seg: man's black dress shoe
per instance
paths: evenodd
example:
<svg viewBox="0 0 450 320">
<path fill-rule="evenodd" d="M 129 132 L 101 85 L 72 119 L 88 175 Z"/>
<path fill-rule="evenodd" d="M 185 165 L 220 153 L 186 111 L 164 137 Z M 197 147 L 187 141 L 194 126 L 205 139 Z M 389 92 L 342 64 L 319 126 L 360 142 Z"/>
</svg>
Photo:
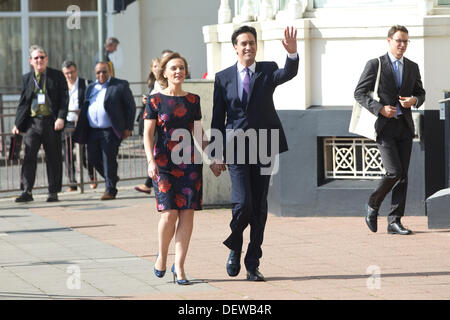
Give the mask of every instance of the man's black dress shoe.
<svg viewBox="0 0 450 320">
<path fill-rule="evenodd" d="M 377 232 L 377 222 L 378 210 L 371 208 L 368 204 L 367 206 L 367 213 L 365 219 L 367 225 L 372 232 Z"/>
<path fill-rule="evenodd" d="M 394 234 L 407 235 L 412 233 L 412 231 L 408 229 L 407 229 L 399 222 L 393 222 L 388 225 L 387 230 L 388 234 Z"/>
<path fill-rule="evenodd" d="M 19 203 L 23 202 L 27 202 L 32 201 L 34 200 L 32 195 L 33 194 L 25 191 L 20 196 L 15 199 L 15 202 Z"/>
<path fill-rule="evenodd" d="M 252 281 L 265 281 L 265 279 L 263 275 L 259 272 L 258 268 L 254 269 L 256 270 L 251 271 L 247 270 L 247 280 Z"/>
<path fill-rule="evenodd" d="M 230 253 L 227 262 L 226 269 L 229 276 L 234 277 L 238 275 L 240 271 L 241 266 L 240 263 L 241 251 L 230 250 Z"/>
<path fill-rule="evenodd" d="M 59 201 L 57 193 L 49 193 L 47 200 L 47 202 L 55 202 Z"/>
</svg>

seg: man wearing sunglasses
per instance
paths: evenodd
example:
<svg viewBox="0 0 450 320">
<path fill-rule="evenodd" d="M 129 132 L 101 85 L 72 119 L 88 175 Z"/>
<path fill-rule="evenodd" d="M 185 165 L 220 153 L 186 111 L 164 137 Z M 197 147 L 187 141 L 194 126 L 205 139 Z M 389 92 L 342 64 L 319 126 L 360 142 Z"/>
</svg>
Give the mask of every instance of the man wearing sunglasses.
<svg viewBox="0 0 450 320">
<path fill-rule="evenodd" d="M 16 115 L 15 124 L 12 130 L 13 134 L 24 133 L 25 153 L 21 173 L 21 188 L 24 192 L 14 201 L 19 202 L 33 201 L 32 190 L 35 182 L 37 159 L 38 152 L 42 143 L 45 151 L 49 195 L 47 199 L 48 202 L 58 201 L 58 194 L 61 190 L 62 184 L 62 158 L 61 135 L 68 108 L 68 87 L 64 76 L 61 71 L 47 67 L 48 59 L 46 51 L 41 46 L 33 45 L 30 49 L 30 63 L 34 70 L 23 76 L 22 91 Z"/>
<path fill-rule="evenodd" d="M 80 112 L 77 125 L 73 136 L 73 140 L 81 144 L 87 144 L 88 158 L 88 162 L 94 165 L 95 168 L 105 180 L 105 192 L 100 200 L 110 200 L 115 199 L 118 191 L 116 185 L 119 179 L 117 175 L 118 164 L 117 157 L 121 141 L 127 138 L 131 135 L 133 129 L 136 110 L 135 102 L 128 82 L 111 76 L 111 71 L 107 62 L 98 62 L 95 67 L 96 82 L 92 83 L 87 87 L 85 95 L 85 101 Z"/>
<path fill-rule="evenodd" d="M 376 141 L 386 173 L 370 196 L 367 204 L 365 221 L 372 232 L 377 232 L 377 220 L 378 212 L 382 202 L 388 193 L 392 191 L 391 207 L 389 211 L 387 233 L 392 234 L 409 235 L 411 231 L 403 226 L 400 220 L 404 215 L 408 182 L 408 171 L 412 147 L 412 140 L 415 134 L 414 124 L 411 111 L 412 107 L 419 108 L 425 101 L 425 91 L 422 85 L 420 73 L 418 65 L 405 57 L 403 57 L 409 43 L 408 30 L 403 26 L 396 25 L 390 28 L 388 35 L 388 53 L 380 57 L 381 65 L 381 73 L 378 91 L 379 101 L 374 100 L 368 93 L 374 90 L 378 67 L 378 59 L 372 59 L 366 65 L 354 93 L 355 99 L 363 106 L 378 117 L 375 126 L 377 137 Z"/>
</svg>

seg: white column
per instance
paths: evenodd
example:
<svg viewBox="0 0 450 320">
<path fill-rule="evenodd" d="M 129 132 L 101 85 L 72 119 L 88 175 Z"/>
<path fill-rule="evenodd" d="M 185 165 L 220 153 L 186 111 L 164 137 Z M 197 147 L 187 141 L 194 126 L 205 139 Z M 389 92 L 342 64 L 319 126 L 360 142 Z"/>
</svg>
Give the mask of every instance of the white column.
<svg viewBox="0 0 450 320">
<path fill-rule="evenodd" d="M 304 8 L 303 3 L 303 1 L 297 0 L 289 0 L 287 9 L 289 18 L 294 19 L 298 19 L 303 17 Z"/>
<path fill-rule="evenodd" d="M 22 74 L 28 73 L 30 71 L 29 54 L 30 41 L 29 36 L 29 11 L 28 0 L 21 0 L 21 33 L 22 39 L 21 37 L 22 53 Z M 44 48 L 47 50 L 49 48 Z"/>
<path fill-rule="evenodd" d="M 288 20 L 292 20 L 299 19 L 303 18 L 304 13 L 309 3 L 308 0 L 289 0 L 287 4 L 287 8 L 283 10 L 278 11 L 277 16 L 276 14 L 276 19 L 280 21 Z"/>
<path fill-rule="evenodd" d="M 222 24 L 229 23 L 232 21 L 232 17 L 231 10 L 229 3 L 229 0 L 221 0 L 221 3 L 218 12 L 218 24 Z"/>
<path fill-rule="evenodd" d="M 239 16 L 234 18 L 232 22 L 239 23 L 250 21 L 254 21 L 255 19 L 254 4 L 253 0 L 243 0 L 243 3 Z"/>
<path fill-rule="evenodd" d="M 220 71 L 222 58 L 221 60 L 221 46 L 218 40 L 218 34 L 217 25 L 209 25 L 207 26 L 203 26 L 202 31 L 203 31 L 204 41 L 206 45 L 207 63 L 207 79 L 214 79 L 216 72 Z"/>
<path fill-rule="evenodd" d="M 434 4 L 434 0 L 418 0 L 418 6 L 419 14 L 424 15 L 431 15 L 433 11 Z"/>
<path fill-rule="evenodd" d="M 271 0 L 260 0 L 259 10 L 258 21 L 261 21 L 272 20 L 274 15 L 274 11 Z"/>
</svg>

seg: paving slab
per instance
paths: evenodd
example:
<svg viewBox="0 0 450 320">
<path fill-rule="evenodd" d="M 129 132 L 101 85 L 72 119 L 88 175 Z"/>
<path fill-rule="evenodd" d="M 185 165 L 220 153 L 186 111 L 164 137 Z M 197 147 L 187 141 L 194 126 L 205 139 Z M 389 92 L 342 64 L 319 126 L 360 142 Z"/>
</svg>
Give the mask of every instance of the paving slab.
<svg viewBox="0 0 450 320">
<path fill-rule="evenodd" d="M 450 229 L 428 229 L 426 216 L 403 217 L 403 223 L 415 232 L 409 236 L 388 235 L 386 231 L 387 223 L 383 217 L 379 221 L 379 231 L 375 234 L 367 230 L 362 213 L 360 217 L 280 217 L 269 214 L 266 228 L 260 269 L 268 281 L 259 283 L 245 281 L 245 268 L 234 278 L 227 277 L 225 265 L 229 250 L 221 243 L 228 236 L 231 210 L 227 208 L 209 208 L 196 212 L 193 232 L 185 267 L 192 286 L 179 286 L 173 283 L 170 271 L 161 279 L 154 276 L 153 265 L 158 248 L 157 228 L 159 217 L 153 196 L 135 192 L 132 187 L 119 188 L 118 199 L 110 201 L 100 201 L 101 192 L 61 193 L 59 202 L 50 204 L 45 202 L 45 195 L 36 195 L 33 202 L 17 206 L 12 198 L 0 199 L 0 299 L 131 299 L 154 300 L 243 300 L 378 300 L 439 299 L 450 300 Z M 174 244 L 169 247 L 168 270 L 174 259 Z M 249 232 L 248 227 L 244 233 L 244 241 L 248 244 Z"/>
</svg>

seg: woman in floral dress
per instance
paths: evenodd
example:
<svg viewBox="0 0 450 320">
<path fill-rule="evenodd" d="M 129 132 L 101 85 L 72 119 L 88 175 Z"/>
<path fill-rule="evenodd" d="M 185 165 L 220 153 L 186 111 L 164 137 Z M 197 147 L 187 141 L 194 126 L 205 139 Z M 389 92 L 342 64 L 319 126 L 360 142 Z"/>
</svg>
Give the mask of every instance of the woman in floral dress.
<svg viewBox="0 0 450 320">
<path fill-rule="evenodd" d="M 157 206 L 161 216 L 158 226 L 159 250 L 154 269 L 155 275 L 163 278 L 166 269 L 168 250 L 171 240 L 175 237 L 175 260 L 172 271 L 178 284 L 189 284 L 184 269 L 184 264 L 193 228 L 194 210 L 202 210 L 202 166 L 201 161 L 194 161 L 194 148 L 193 133 L 194 123 L 201 120 L 200 97 L 197 95 L 183 91 L 182 84 L 188 72 L 187 61 L 177 53 L 172 53 L 162 60 L 158 80 L 162 86 L 162 91 L 149 96 L 144 115 L 144 145 L 148 163 L 148 175 L 153 181 Z M 177 138 L 181 128 L 190 140 L 190 145 L 183 141 L 183 137 Z M 208 141 L 198 141 L 204 150 Z M 174 158 L 172 154 L 181 155 Z M 158 134 L 155 142 L 155 132 Z M 185 160 L 180 161 L 180 157 Z"/>
</svg>

